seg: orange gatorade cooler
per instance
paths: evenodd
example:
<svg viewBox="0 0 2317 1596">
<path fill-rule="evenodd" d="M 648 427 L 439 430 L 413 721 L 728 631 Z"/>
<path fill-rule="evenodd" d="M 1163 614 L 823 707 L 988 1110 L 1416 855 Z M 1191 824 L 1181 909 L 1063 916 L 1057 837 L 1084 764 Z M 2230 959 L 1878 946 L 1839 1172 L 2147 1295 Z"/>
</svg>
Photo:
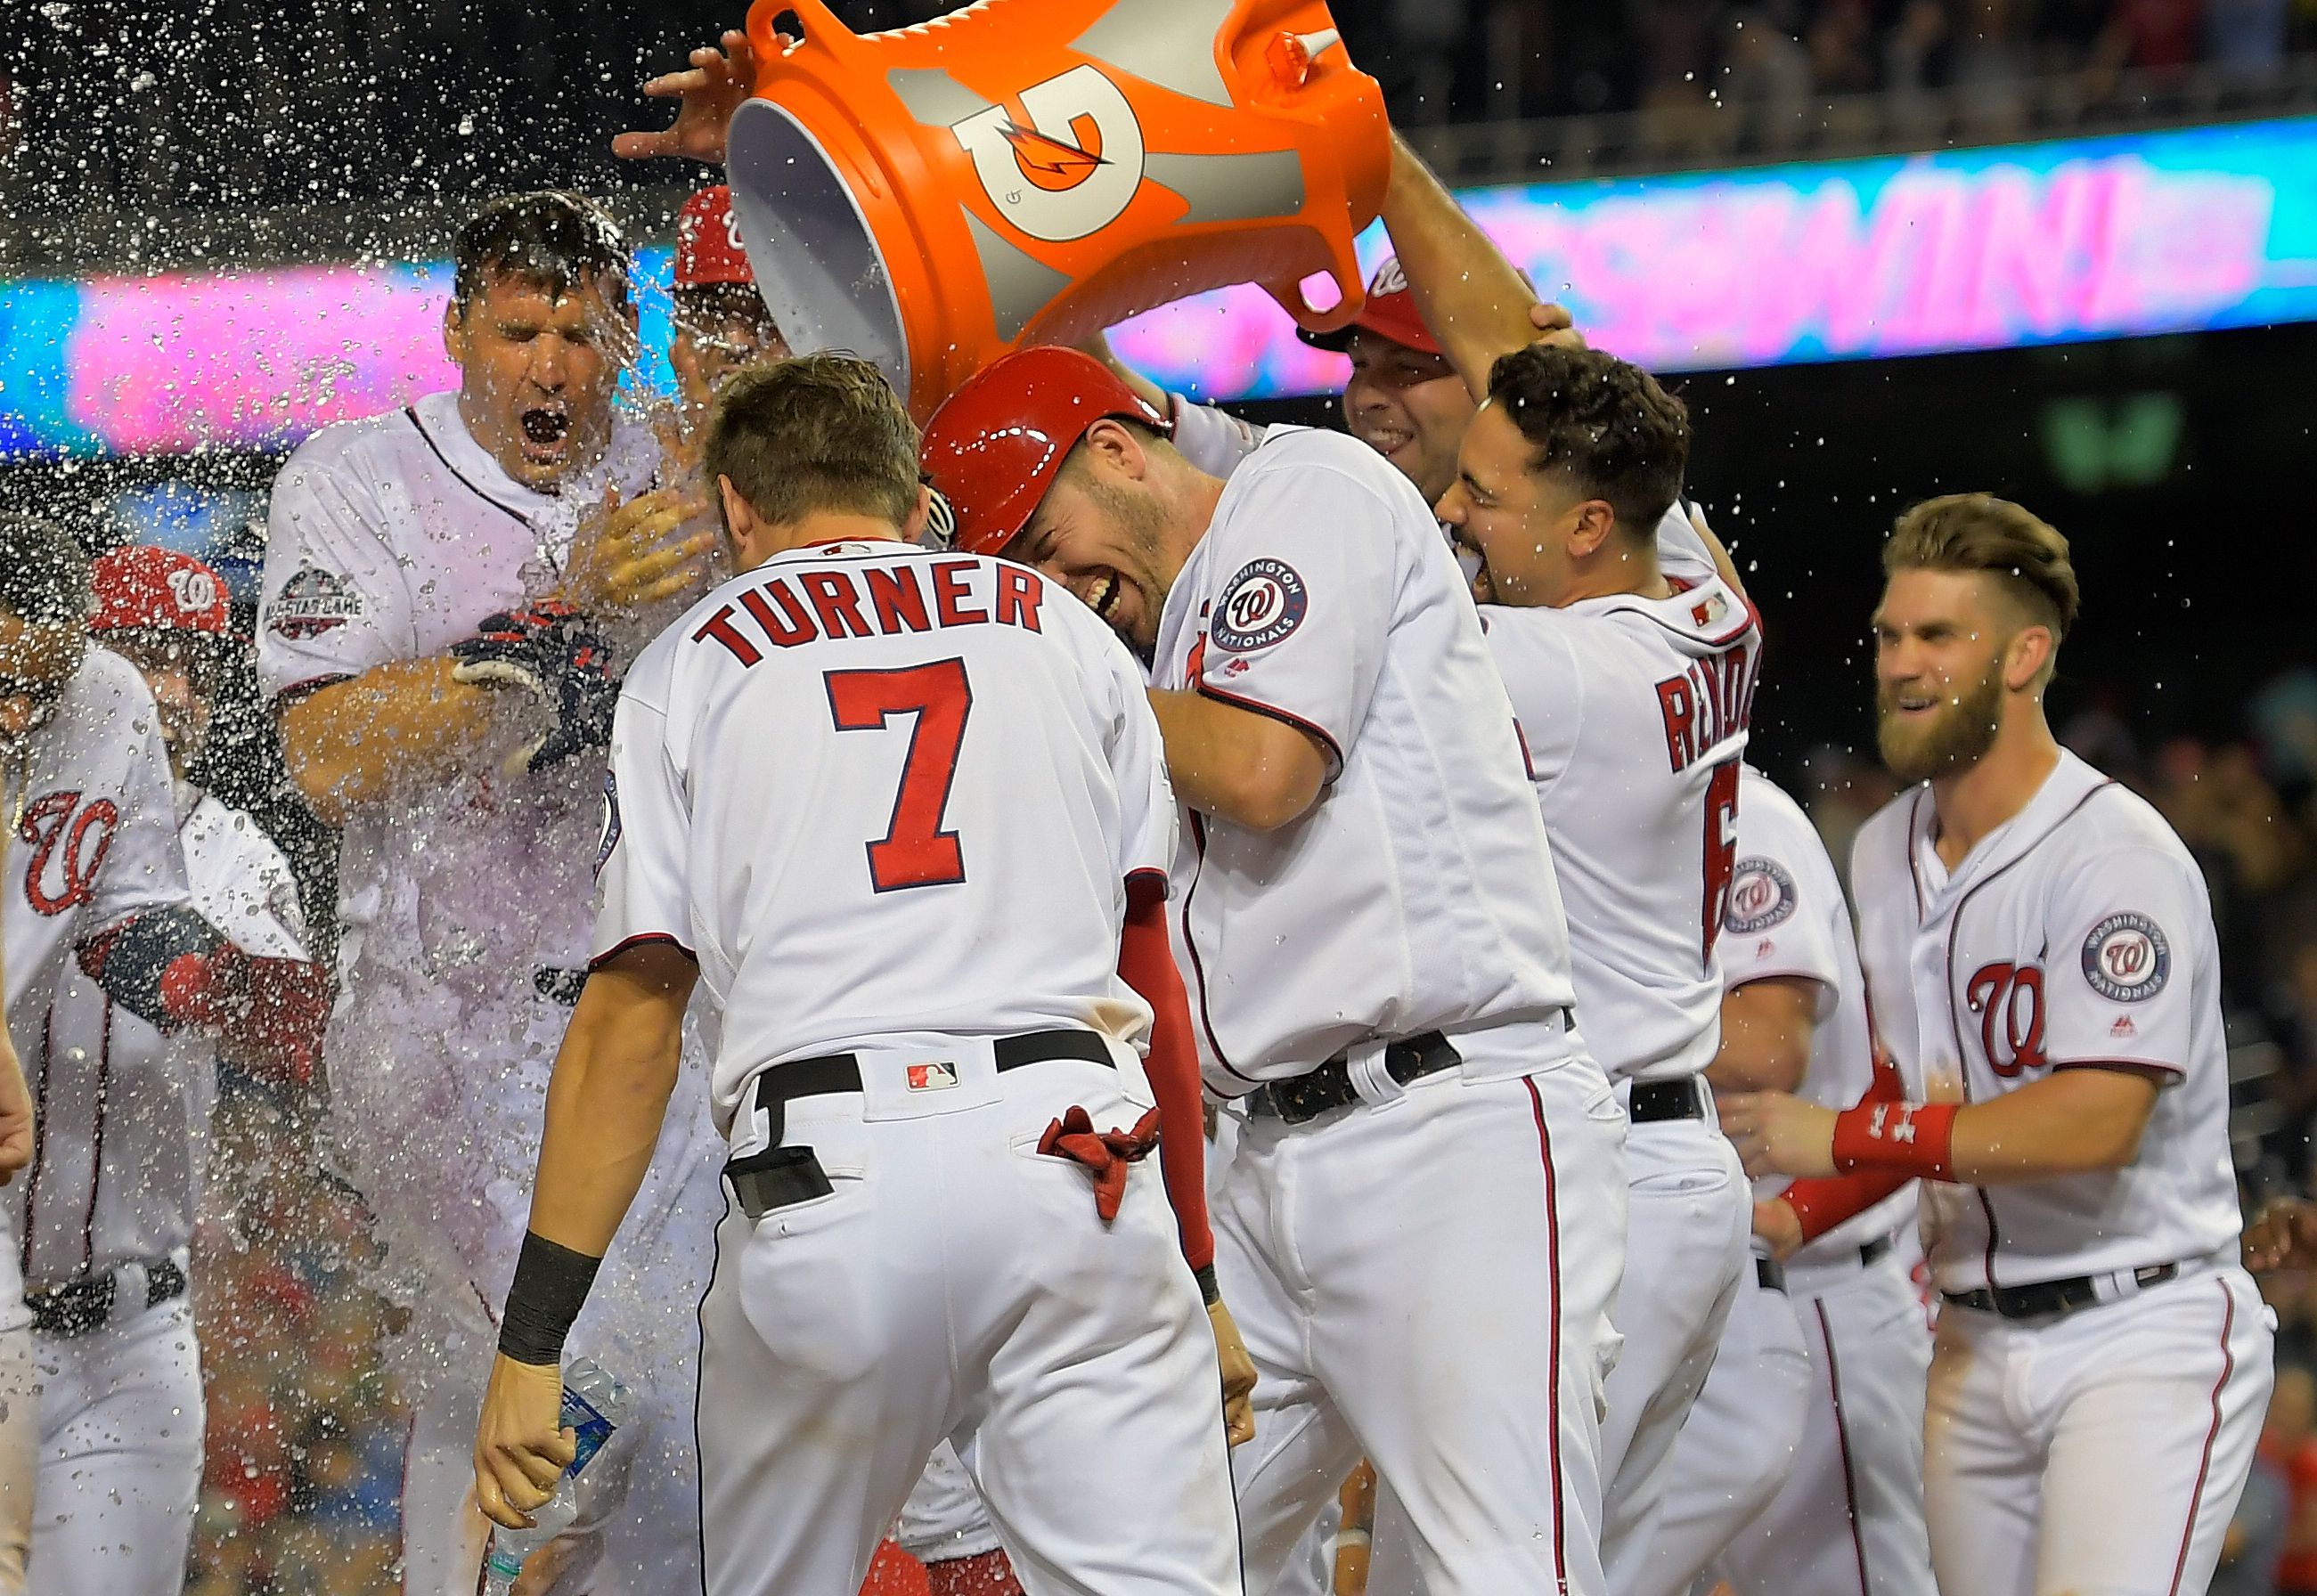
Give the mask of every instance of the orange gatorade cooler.
<svg viewBox="0 0 2317 1596">
<path fill-rule="evenodd" d="M 977 369 L 1025 343 L 1071 343 L 1136 313 L 1215 286 L 1258 282 L 1314 332 L 1345 325 L 1363 304 L 1353 239 L 1379 210 L 1390 170 L 1389 132 L 1378 85 L 1349 64 L 1323 0 L 987 0 L 926 24 L 856 37 L 818 0 L 756 0 L 747 25 L 760 65 L 755 96 L 737 111 L 729 129 L 727 174 L 742 237 L 769 310 L 795 349 L 846 348 L 879 362 L 920 420 Z M 1324 272 L 1338 296 L 1323 310 L 1308 304 L 1300 283 Z M 792 11 L 802 23 L 801 42 L 775 34 L 773 19 Z"/>
</svg>

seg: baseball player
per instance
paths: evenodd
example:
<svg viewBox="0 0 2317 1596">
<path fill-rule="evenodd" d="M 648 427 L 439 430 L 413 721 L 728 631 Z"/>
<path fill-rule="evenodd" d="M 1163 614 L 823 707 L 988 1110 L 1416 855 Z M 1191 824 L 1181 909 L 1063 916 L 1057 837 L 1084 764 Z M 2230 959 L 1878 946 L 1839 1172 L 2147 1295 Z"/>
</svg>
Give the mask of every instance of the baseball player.
<svg viewBox="0 0 2317 1596">
<path fill-rule="evenodd" d="M 1943 1299 L 1928 1382 L 1924 1492 L 1933 1565 L 1941 1590 L 1998 1596 L 2096 1592 L 2121 1596 L 2179 1596 L 2205 1587 L 2250 1466 L 2271 1379 L 2269 1319 L 2237 1255 L 2241 1226 L 2226 1135 L 2227 1075 L 2215 938 L 2205 887 L 2189 852 L 2152 807 L 2056 745 L 2042 701 L 2079 599 L 2066 539 L 2021 507 L 1982 494 L 1933 499 L 1902 515 L 1883 551 L 1888 581 L 1874 619 L 1880 751 L 1895 774 L 1916 783 L 1861 828 L 1852 857 L 1861 957 L 1876 1037 L 1896 1059 L 1910 1094 L 1836 1110 L 1776 1093 L 1733 1100 L 1728 1124 L 1756 1172 L 1924 1180 L 1929 1261 Z"/>
<path fill-rule="evenodd" d="M 1438 506 L 1456 541 L 1480 562 L 1473 582 L 1491 652 L 1511 695 L 1568 907 L 1579 1013 L 1628 1114 L 1628 1262 L 1614 1319 L 1624 1342 L 1607 1381 L 1602 1453 L 1607 1495 L 1602 1548 L 1615 1591 L 1659 1590 L 1643 1572 L 1671 1443 L 1711 1365 L 1745 1262 L 1751 1199 L 1701 1075 L 1718 1047 L 1722 980 L 1715 956 L 1734 860 L 1739 771 L 1759 661 L 1760 631 L 1746 595 L 1698 557 L 1672 575 L 1659 568 L 1657 530 L 1677 502 L 1689 441 L 1686 411 L 1644 371 L 1598 352 L 1533 343 L 1496 361 L 1487 397 L 1463 441 L 1458 480 Z"/>
<path fill-rule="evenodd" d="M 713 1596 L 853 1591 L 937 1439 L 952 1439 L 976 1477 L 1017 1565 L 1051 1592 L 1228 1593 L 1240 1591 L 1217 1353 L 1241 1400 L 1250 1374 L 1213 1288 L 1191 1021 L 1167 941 L 1163 881 L 1176 832 L 1158 729 L 1132 663 L 1061 591 L 1021 567 L 910 546 L 924 513 L 915 427 L 869 362 L 831 354 L 753 369 L 727 386 L 706 446 L 738 570 L 642 655 L 622 691 L 604 844 L 604 901 L 591 973 L 555 1069 L 535 1197 L 475 1451 L 480 1502 L 503 1524 L 545 1502 L 571 1447 L 557 1431 L 559 1342 L 644 1172 L 675 1070 L 684 1000 L 701 976 L 721 1021 L 712 1095 L 732 1147 L 716 1279 L 703 1304 L 700 1425 L 706 1590 Z M 1166 1181 L 1132 1169 L 1157 1131 Z"/>
<path fill-rule="evenodd" d="M 1892 1240 L 1916 1212 L 1912 1183 L 1803 1244 L 1797 1208 L 1775 1179 L 1762 1191 L 1757 1223 L 1784 1262 L 1762 1275 L 1784 1288 L 1740 1294 L 1712 1372 L 1677 1440 L 1664 1516 L 1652 1554 L 1674 1574 L 1698 1569 L 1719 1550 L 1714 1569 L 1740 1596 L 1935 1596 L 1923 1520 L 1921 1425 L 1928 1351 L 1919 1299 Z M 1784 1091 L 1831 1108 L 1860 1101 L 1871 1084 L 1873 1050 L 1850 915 L 1832 862 L 1804 812 L 1768 778 L 1749 765 L 1741 772 L 1736 859 L 1719 948 L 1725 985 L 1721 1049 L 1707 1076 L 1720 1092 Z M 1731 1538 L 1731 1518 L 1750 1520 Z"/>
<path fill-rule="evenodd" d="M 1266 1591 L 1364 1449 L 1405 1505 L 1434 1592 L 1599 1591 L 1591 1352 L 1620 1268 L 1622 1115 L 1571 1024 L 1565 923 L 1512 717 L 1453 557 L 1408 479 L 1356 441 L 1310 429 L 1274 428 L 1226 483 L 1197 469 L 1166 441 L 1167 423 L 1094 358 L 1041 347 L 996 361 L 944 405 L 927 432 L 927 474 L 956 508 L 959 547 L 1012 555 L 1070 591 L 1152 663 L 1153 695 L 1174 783 L 1192 814 L 1175 867 L 1176 934 L 1197 1001 L 1206 1083 L 1248 1115 L 1219 1199 L 1218 1262 L 1260 1374 L 1257 1439 L 1234 1456 L 1249 1583 Z"/>
<path fill-rule="evenodd" d="M 714 395 L 729 375 L 756 361 L 784 358 L 790 352 L 758 294 L 731 210 L 728 186 L 717 183 L 692 194 L 679 210 L 672 274 L 673 330 L 669 356 L 685 432 L 695 435 L 704 428 Z"/>
<path fill-rule="evenodd" d="M 403 1497 L 404 1577 L 412 1596 L 471 1592 L 487 1528 L 471 1505 L 468 1452 L 481 1389 L 479 1362 L 520 1244 L 533 1140 L 552 1057 L 586 974 L 588 914 L 620 638 L 649 633 L 696 580 L 711 543 L 682 531 L 701 506 L 682 489 L 651 488 L 660 456 L 651 434 L 614 407 L 614 388 L 635 336 L 625 249 L 601 209 L 576 195 L 541 192 L 492 201 L 460 230 L 445 334 L 461 384 L 399 412 L 321 430 L 282 469 L 272 501 L 256 655 L 292 777 L 319 815 L 344 826 L 339 869 L 343 997 L 330 1036 L 335 1129 L 356 1181 L 378 1210 L 394 1290 L 411 1297 L 415 1316 L 401 1346 L 416 1407 Z M 582 1332 L 582 1347 L 640 1392 L 640 1410 L 613 1455 L 590 1469 L 566 1587 L 603 1592 L 622 1576 L 681 1584 L 698 1557 L 690 1444 L 692 1310 L 704 1284 L 719 1194 L 698 1051 L 667 1120 L 660 1160 Z"/>
<path fill-rule="evenodd" d="M 228 941 L 188 904 L 174 794 L 154 696 L 131 664 L 86 641 L 91 592 L 86 559 L 70 536 L 46 520 L 13 513 L 0 517 L 0 803 L 5 807 L 0 862 L 7 985 L 4 1009 L 14 1050 L 43 1091 L 91 1065 L 87 1049 L 56 1035 L 51 1010 L 106 999 L 165 1035 L 203 1032 L 244 1051 L 309 1069 L 327 999 L 327 983 L 310 963 L 247 952 Z M 0 1501 L 12 1513 L 0 1536 L 0 1590 L 21 1575 L 40 1413 L 29 1386 L 31 1333 L 105 1327 L 141 1348 L 155 1319 L 182 1325 L 183 1262 L 154 1253 L 113 1265 L 77 1247 L 28 1305 L 22 1284 L 31 1242 L 46 1234 L 35 1181 L 21 1217 L 13 1201 L 0 1207 L 0 1377 L 12 1383 L 0 1420 Z M 40 1570 L 40 1590 L 156 1590 L 142 1550 L 121 1550 L 119 1562 Z M 192 1408 L 163 1428 L 190 1430 L 199 1456 L 198 1389 L 173 1360 L 139 1369 L 122 1398 L 135 1423 L 153 1422 L 154 1380 L 192 1394 Z M 192 1484 L 181 1478 L 159 1494 L 174 1502 L 173 1578 L 181 1578 Z M 63 1487 L 139 1493 L 133 1467 L 97 1485 L 67 1477 Z M 139 1435 L 132 1444 L 182 1457 L 178 1436 Z M 76 1238 L 90 1199 L 85 1181 L 72 1223 Z M 37 1174 L 49 1126 L 43 1121 L 31 1157 Z M 13 1110 L 0 1098 L 0 1122 L 13 1125 Z M 100 1035 L 94 1066 L 110 1069 Z M 58 1131 L 67 1156 L 74 1144 L 68 1125 Z"/>
<path fill-rule="evenodd" d="M 16 1207 L 22 1266 L 35 1332 L 40 1441 L 31 1568 L 43 1592 L 151 1596 L 181 1590 L 203 1460 L 202 1391 L 194 1324 L 183 1290 L 218 1048 L 198 1038 L 168 1038 L 92 981 L 67 977 L 46 1007 L 37 1065 L 39 1146 Z M 273 959 L 306 960 L 296 887 L 282 856 L 251 818 L 187 783 L 185 773 L 205 739 L 217 677 L 233 646 L 224 583 L 198 559 L 156 548 L 128 548 L 94 562 L 92 635 L 138 669 L 152 693 L 174 785 L 174 827 L 195 911 L 244 950 Z M 256 1056 L 241 1047 L 228 1055 L 262 1078 L 296 1077 L 310 1067 L 309 1057 Z"/>
</svg>

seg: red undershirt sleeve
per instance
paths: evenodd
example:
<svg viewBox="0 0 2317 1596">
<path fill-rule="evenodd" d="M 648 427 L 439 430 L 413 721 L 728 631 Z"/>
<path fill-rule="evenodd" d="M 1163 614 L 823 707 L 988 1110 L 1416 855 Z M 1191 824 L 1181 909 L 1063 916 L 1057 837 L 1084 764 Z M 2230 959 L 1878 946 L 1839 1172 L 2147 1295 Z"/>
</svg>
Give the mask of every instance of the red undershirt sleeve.
<svg viewBox="0 0 2317 1596">
<path fill-rule="evenodd" d="M 1817 1239 L 1897 1191 L 1914 1177 L 1902 1172 L 1863 1171 L 1849 1174 L 1794 1181 L 1778 1197 L 1795 1211 L 1805 1243 Z M 1906 1093 L 1899 1073 L 1887 1058 L 1878 1056 L 1869 1090 L 1862 1095 L 1861 1101 L 1902 1101 Z"/>
<path fill-rule="evenodd" d="M 1122 978 L 1150 1004 L 1154 1016 L 1145 1068 L 1159 1113 L 1161 1172 L 1177 1220 L 1184 1257 L 1195 1272 L 1211 1270 L 1214 1253 L 1205 1195 L 1203 1110 L 1199 1070 L 1186 995 L 1168 942 L 1163 881 L 1140 875 L 1128 882 L 1129 906 L 1122 934 L 1118 970 Z"/>
</svg>

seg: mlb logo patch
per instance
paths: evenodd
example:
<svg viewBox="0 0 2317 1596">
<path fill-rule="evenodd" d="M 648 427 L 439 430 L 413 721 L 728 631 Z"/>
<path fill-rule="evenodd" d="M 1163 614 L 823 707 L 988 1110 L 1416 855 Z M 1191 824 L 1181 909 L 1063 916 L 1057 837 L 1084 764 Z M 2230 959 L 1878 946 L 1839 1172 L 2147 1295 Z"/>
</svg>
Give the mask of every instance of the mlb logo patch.
<svg viewBox="0 0 2317 1596">
<path fill-rule="evenodd" d="M 1691 607 L 1691 614 L 1694 624 L 1701 628 L 1712 626 L 1719 622 L 1728 611 L 1728 604 L 1719 594 L 1710 593 Z"/>
<path fill-rule="evenodd" d="M 912 1092 L 926 1092 L 953 1088 L 959 1083 L 955 1069 L 950 1063 L 913 1064 L 906 1067 L 908 1089 Z"/>
</svg>

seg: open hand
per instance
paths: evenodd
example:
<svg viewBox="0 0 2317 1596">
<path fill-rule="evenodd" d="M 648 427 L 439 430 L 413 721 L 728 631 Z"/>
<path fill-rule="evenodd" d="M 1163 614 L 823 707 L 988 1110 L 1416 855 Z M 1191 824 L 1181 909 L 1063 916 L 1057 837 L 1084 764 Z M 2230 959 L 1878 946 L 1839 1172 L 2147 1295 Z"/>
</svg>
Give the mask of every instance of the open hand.
<svg viewBox="0 0 2317 1596">
<path fill-rule="evenodd" d="M 718 45 L 703 46 L 691 52 L 688 68 L 655 76 L 641 85 L 647 97 L 680 100 L 677 120 L 668 128 L 658 130 L 633 130 L 614 135 L 612 147 L 615 156 L 631 160 L 670 156 L 720 165 L 725 160 L 727 130 L 734 111 L 753 94 L 757 64 L 747 32 L 737 29 L 725 31 Z"/>
<path fill-rule="evenodd" d="M 557 596 L 586 615 L 627 614 L 681 595 L 702 580 L 717 543 L 713 533 L 702 532 L 675 539 L 685 523 L 708 514 L 705 500 L 687 488 L 662 488 L 622 502 L 615 489 L 607 490 L 601 514 L 583 522 L 573 543 L 569 562 Z"/>
<path fill-rule="evenodd" d="M 2317 1267 L 2317 1205 L 2304 1199 L 2287 1198 L 2271 1203 L 2244 1232 L 2242 1239 L 2243 1262 L 2248 1269 L 2259 1271 Z"/>
</svg>

